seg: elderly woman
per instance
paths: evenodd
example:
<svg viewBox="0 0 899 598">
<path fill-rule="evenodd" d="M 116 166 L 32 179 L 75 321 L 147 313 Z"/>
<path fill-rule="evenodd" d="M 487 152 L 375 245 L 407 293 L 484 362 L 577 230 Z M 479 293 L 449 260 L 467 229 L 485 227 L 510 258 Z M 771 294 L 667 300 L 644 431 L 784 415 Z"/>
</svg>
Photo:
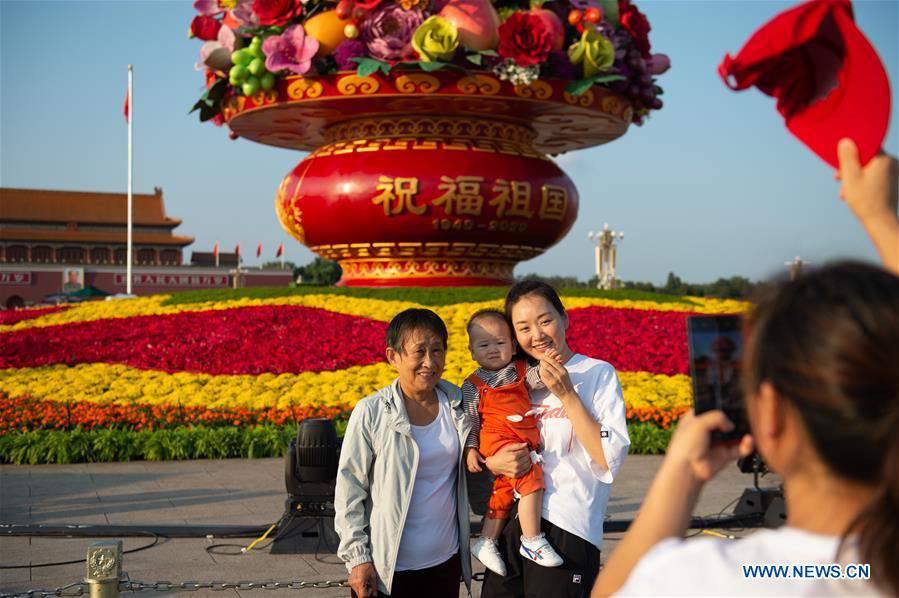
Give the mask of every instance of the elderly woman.
<svg viewBox="0 0 899 598">
<path fill-rule="evenodd" d="M 603 522 L 612 484 L 629 446 L 625 407 L 616 371 L 610 363 L 572 352 L 566 338 L 569 320 L 559 296 L 551 286 L 537 281 L 523 281 L 513 286 L 506 295 L 505 309 L 520 349 L 533 363 L 539 363 L 540 379 L 547 388 L 530 390 L 530 398 L 541 435 L 545 490 L 542 509 L 541 530 L 563 558 L 563 565 L 555 568 L 542 567 L 519 556 L 521 528 L 516 518 L 506 526 L 499 548 L 508 565 L 508 574 L 503 577 L 488 571 L 481 594 L 483 598 L 512 597 L 578 597 L 588 595 L 599 570 L 603 533 Z M 495 474 L 518 478 L 531 467 L 527 445 L 508 445 L 486 460 L 486 466 Z"/>
<path fill-rule="evenodd" d="M 340 539 L 338 554 L 349 570 L 349 583 L 356 596 L 420 596 L 425 588 L 430 598 L 458 597 L 460 575 L 470 590 L 469 513 L 462 448 L 471 427 L 470 419 L 462 412 L 460 388 L 441 379 L 445 364 L 448 334 L 445 324 L 434 312 L 424 309 L 409 309 L 395 316 L 387 329 L 387 361 L 397 370 L 398 377 L 392 384 L 361 400 L 352 412 L 342 446 L 335 495 L 335 526 Z"/>
</svg>

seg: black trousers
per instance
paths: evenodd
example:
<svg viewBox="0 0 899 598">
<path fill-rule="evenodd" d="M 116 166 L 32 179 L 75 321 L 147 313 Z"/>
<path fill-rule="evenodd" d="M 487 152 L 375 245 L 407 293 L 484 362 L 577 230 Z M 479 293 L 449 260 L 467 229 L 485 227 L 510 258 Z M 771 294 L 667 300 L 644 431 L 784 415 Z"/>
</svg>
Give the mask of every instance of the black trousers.
<svg viewBox="0 0 899 598">
<path fill-rule="evenodd" d="M 423 596 L 430 598 L 458 598 L 460 590 L 461 564 L 459 552 L 443 563 L 423 569 L 395 572 L 393 576 L 390 598 L 419 598 Z M 379 598 L 388 598 L 389 595 L 378 592 Z M 356 597 L 355 592 L 351 592 L 351 596 Z"/>
<path fill-rule="evenodd" d="M 506 525 L 499 541 L 499 551 L 507 565 L 507 576 L 500 576 L 487 569 L 481 592 L 481 598 L 588 598 L 600 568 L 600 551 L 593 544 L 542 519 L 541 528 L 546 537 L 564 561 L 562 565 L 554 568 L 544 567 L 522 557 L 519 553 L 521 529 L 518 517 L 514 516 Z"/>
</svg>

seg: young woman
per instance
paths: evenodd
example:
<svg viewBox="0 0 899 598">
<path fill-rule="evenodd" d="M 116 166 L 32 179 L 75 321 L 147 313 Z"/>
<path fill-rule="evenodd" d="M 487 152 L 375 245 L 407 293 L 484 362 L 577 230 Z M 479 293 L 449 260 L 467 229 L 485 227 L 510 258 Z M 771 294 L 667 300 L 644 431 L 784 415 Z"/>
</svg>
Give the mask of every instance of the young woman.
<svg viewBox="0 0 899 598">
<path fill-rule="evenodd" d="M 747 323 L 743 373 L 746 406 L 752 432 L 737 449 L 709 445 L 711 431 L 733 427 L 721 411 L 715 411 L 682 420 L 638 516 L 604 568 L 592 595 L 861 595 L 868 594 L 899 595 L 899 367 L 899 278 L 875 266 L 840 262 L 782 285 L 758 303 Z M 685 529 L 702 486 L 738 454 L 750 451 L 753 443 L 769 467 L 783 477 L 787 516 L 786 527 L 760 531 L 736 542 L 707 539 L 683 540 Z M 793 571 L 792 565 L 840 565 L 829 569 L 856 579 L 800 578 Z M 790 576 L 760 578 L 746 573 L 745 565 L 786 565 Z M 870 565 L 870 580 L 858 578 L 857 564 Z"/>
<path fill-rule="evenodd" d="M 543 447 L 541 454 L 545 486 L 541 526 L 542 532 L 563 559 L 562 566 L 551 568 L 543 567 L 521 556 L 521 527 L 514 517 L 504 529 L 499 548 L 508 566 L 506 577 L 487 572 L 482 591 L 483 598 L 512 597 L 579 597 L 588 593 L 599 569 L 605 512 L 612 484 L 629 446 L 624 402 L 615 370 L 609 363 L 574 353 L 567 344 L 568 317 L 556 291 L 544 282 L 525 281 L 512 286 L 506 297 L 506 311 L 520 349 L 529 359 L 540 364 L 540 379 L 547 388 L 530 391 L 532 409 L 536 411 Z M 525 444 L 508 445 L 486 460 L 487 467 L 496 475 L 520 477 L 530 468 L 531 458 Z"/>
</svg>

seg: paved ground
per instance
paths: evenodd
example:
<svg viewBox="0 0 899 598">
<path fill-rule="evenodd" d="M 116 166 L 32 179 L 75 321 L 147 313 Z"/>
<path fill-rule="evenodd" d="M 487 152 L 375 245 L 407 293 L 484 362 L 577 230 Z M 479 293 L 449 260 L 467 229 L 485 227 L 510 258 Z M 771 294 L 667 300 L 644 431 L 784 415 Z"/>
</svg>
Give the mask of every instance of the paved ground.
<svg viewBox="0 0 899 598">
<path fill-rule="evenodd" d="M 285 495 L 282 459 L 265 459 L 150 463 L 142 462 L 56 466 L 0 466 L 0 522 L 5 524 L 234 525 L 262 526 L 275 522 L 282 513 Z M 222 553 L 236 551 L 251 540 L 187 539 L 162 539 L 155 547 L 124 556 L 124 567 L 132 579 L 144 581 L 230 581 L 301 580 L 316 581 L 345 579 L 346 571 L 327 546 L 329 538 L 301 537 L 302 554 L 270 554 L 267 549 L 233 556 Z M 4 566 L 24 564 L 29 568 L 0 570 L 0 589 L 3 593 L 38 588 L 54 588 L 79 580 L 84 574 L 83 563 L 35 568 L 36 564 L 84 558 L 90 538 L 0 537 L 0 563 Z M 654 456 L 630 456 L 616 480 L 607 512 L 612 519 L 633 518 L 661 459 Z M 751 476 L 741 474 L 731 466 L 704 491 L 695 515 L 717 515 L 752 484 Z M 291 595 L 312 598 L 347 595 L 345 590 L 262 591 L 263 596 Z M 236 596 L 258 596 L 262 592 L 230 590 L 215 592 L 204 590 L 193 595 Z M 147 545 L 151 539 L 124 538 L 125 551 Z M 620 534 L 608 534 L 603 555 L 611 554 Z M 475 584 L 473 595 L 479 597 L 479 584 Z M 215 547 L 219 542 L 238 546 Z"/>
</svg>

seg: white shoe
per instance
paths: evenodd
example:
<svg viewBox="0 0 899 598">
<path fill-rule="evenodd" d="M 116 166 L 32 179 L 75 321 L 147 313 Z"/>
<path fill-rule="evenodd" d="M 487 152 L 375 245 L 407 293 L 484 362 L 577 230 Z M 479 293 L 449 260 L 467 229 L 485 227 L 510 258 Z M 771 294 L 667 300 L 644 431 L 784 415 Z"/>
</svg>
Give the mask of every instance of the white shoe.
<svg viewBox="0 0 899 598">
<path fill-rule="evenodd" d="M 496 542 L 484 537 L 479 537 L 476 541 L 472 548 L 471 553 L 477 559 L 487 568 L 499 575 L 505 576 L 507 572 L 505 564 L 499 552 Z"/>
<path fill-rule="evenodd" d="M 537 538 L 529 542 L 522 538 L 519 552 L 524 557 L 542 566 L 549 567 L 559 567 L 563 562 L 563 560 L 549 543 L 542 533 Z"/>
</svg>

